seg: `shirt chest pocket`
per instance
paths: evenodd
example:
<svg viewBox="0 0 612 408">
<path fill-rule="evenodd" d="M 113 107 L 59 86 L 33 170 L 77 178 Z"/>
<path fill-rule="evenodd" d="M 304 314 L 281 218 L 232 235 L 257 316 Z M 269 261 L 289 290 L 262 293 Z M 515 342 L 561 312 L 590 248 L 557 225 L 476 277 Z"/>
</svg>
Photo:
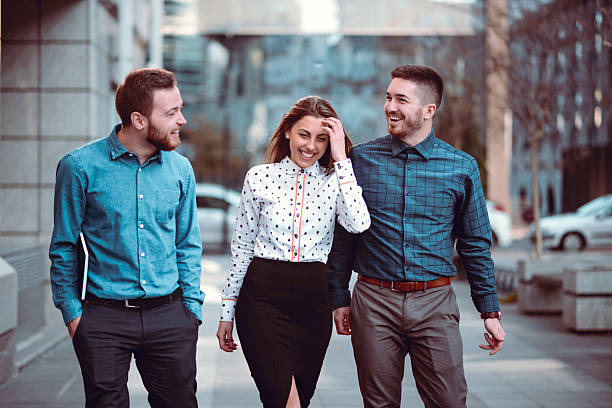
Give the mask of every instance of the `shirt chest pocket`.
<svg viewBox="0 0 612 408">
<path fill-rule="evenodd" d="M 174 220 L 175 216 L 175 212 L 179 202 L 179 197 L 180 195 L 178 190 L 157 190 L 156 210 L 155 214 L 158 222 L 163 223 L 167 223 Z"/>
<path fill-rule="evenodd" d="M 449 189 L 445 190 L 438 188 L 431 188 L 427 190 L 417 193 L 415 199 L 417 205 L 423 209 L 428 215 L 432 215 L 437 219 L 447 221 L 451 220 L 454 216 L 455 212 L 456 200 L 453 193 Z"/>
</svg>

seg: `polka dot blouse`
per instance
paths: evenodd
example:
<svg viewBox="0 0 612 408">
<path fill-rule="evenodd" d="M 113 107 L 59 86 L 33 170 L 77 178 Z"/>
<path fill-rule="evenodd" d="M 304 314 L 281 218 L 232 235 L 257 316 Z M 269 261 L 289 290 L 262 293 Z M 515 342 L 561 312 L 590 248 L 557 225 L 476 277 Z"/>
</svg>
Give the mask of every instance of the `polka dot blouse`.
<svg viewBox="0 0 612 408">
<path fill-rule="evenodd" d="M 232 262 L 230 273 L 222 291 L 221 321 L 233 321 L 236 301 L 247 269 L 254 256 L 275 260 L 298 262 L 326 262 L 332 244 L 335 219 L 351 233 L 361 233 L 370 227 L 370 217 L 362 195 L 362 189 L 357 185 L 350 158 L 334 164 L 334 172 L 328 175 L 317 161 L 313 166 L 302 169 L 286 157 L 281 162 L 256 166 L 250 169 L 246 175 L 231 242 Z"/>
</svg>

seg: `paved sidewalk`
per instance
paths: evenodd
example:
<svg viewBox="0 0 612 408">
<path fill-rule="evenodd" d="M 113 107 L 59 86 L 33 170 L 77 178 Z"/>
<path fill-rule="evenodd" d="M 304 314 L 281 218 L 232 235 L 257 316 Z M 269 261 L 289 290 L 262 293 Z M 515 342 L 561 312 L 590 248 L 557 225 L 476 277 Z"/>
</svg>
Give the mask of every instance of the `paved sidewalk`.
<svg viewBox="0 0 612 408">
<path fill-rule="evenodd" d="M 484 340 L 482 324 L 469 298 L 469 288 L 465 282 L 453 282 L 462 315 L 461 326 L 464 344 L 465 370 L 469 388 L 468 406 L 476 408 L 487 407 L 609 407 L 612 399 L 612 334 L 580 335 L 566 331 L 562 325 L 560 316 L 526 316 L 518 313 L 516 305 L 503 306 L 503 323 L 509 337 L 503 351 L 492 358 L 476 346 Z M 198 344 L 198 398 L 200 407 L 234 407 L 247 408 L 260 406 L 256 389 L 251 379 L 241 352 L 225 353 L 220 351 L 215 337 L 220 299 L 219 289 L 223 283 L 229 262 L 227 256 L 209 256 L 204 264 L 203 287 L 206 293 L 204 319 Z M 0 407 L 12 408 L 57 407 L 84 407 L 84 400 L 80 372 L 70 342 L 66 339 L 0 388 Z M 349 338 L 333 334 L 317 389 L 310 407 L 362 407 Z M 131 407 L 147 407 L 146 394 L 134 365 L 130 372 Z M 402 408 L 423 406 L 416 392 L 408 364 L 403 389 Z"/>
</svg>

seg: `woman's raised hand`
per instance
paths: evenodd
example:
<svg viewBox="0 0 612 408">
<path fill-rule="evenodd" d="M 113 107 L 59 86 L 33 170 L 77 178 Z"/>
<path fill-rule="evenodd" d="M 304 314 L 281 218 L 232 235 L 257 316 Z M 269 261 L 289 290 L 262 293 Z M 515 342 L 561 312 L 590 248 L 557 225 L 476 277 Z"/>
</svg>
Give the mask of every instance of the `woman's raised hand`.
<svg viewBox="0 0 612 408">
<path fill-rule="evenodd" d="M 341 161 L 347 158 L 346 154 L 345 145 L 345 135 L 341 121 L 338 118 L 329 117 L 322 120 L 324 130 L 329 134 L 330 142 L 330 148 L 332 157 L 334 161 Z"/>
</svg>

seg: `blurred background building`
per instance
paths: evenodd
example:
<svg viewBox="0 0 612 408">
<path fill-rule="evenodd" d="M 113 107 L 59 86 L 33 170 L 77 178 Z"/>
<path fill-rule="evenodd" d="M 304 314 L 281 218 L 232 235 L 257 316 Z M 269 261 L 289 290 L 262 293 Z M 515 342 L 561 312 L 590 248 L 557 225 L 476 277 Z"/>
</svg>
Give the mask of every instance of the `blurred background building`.
<svg viewBox="0 0 612 408">
<path fill-rule="evenodd" d="M 542 194 L 541 209 L 543 215 L 572 211 L 589 200 L 612 191 L 612 141 L 611 88 L 612 36 L 610 14 L 612 7 L 609 1 L 556 0 L 520 11 L 519 4 L 512 4 L 510 39 L 510 71 L 508 79 L 511 88 L 510 107 L 514 115 L 511 184 L 511 195 L 517 205 L 517 214 L 530 206 L 533 192 L 530 170 L 531 164 L 530 150 L 535 142 L 537 150 L 537 183 Z"/>
<path fill-rule="evenodd" d="M 1 42 L 0 209 L 0 255 L 16 272 L 11 274 L 0 264 L 0 286 L 3 290 L 0 305 L 0 382 L 16 368 L 27 363 L 41 348 L 41 344 L 54 344 L 49 335 L 54 327 L 61 326 L 61 334 L 66 331 L 50 299 L 48 248 L 53 222 L 53 194 L 57 162 L 67 152 L 87 142 L 107 135 L 118 120 L 114 110 L 114 90 L 131 68 L 149 65 L 162 66 L 161 23 L 163 4 L 161 0 L 1 0 Z"/>
<path fill-rule="evenodd" d="M 445 95 L 434 125 L 437 136 L 474 156 L 479 163 L 487 197 L 502 205 L 518 225 L 532 201 L 531 149 L 535 146 L 537 184 L 544 195 L 540 206 L 544 215 L 570 210 L 598 195 L 612 192 L 611 161 L 612 143 L 610 111 L 611 3 L 605 0 L 229 0 L 1 0 L 0 59 L 1 63 L 0 174 L 0 254 L 16 272 L 8 273 L 0 262 L 0 381 L 30 358 L 37 342 L 54 343 L 46 337 L 62 321 L 50 302 L 47 251 L 53 223 L 53 194 L 56 164 L 62 155 L 81 144 L 108 135 L 112 125 L 119 121 L 114 110 L 114 90 L 131 68 L 157 65 L 175 71 L 185 104 L 186 120 L 180 152 L 191 159 L 198 180 L 240 189 L 247 168 L 262 161 L 266 143 L 285 112 L 300 97 L 316 93 L 328 99 L 336 109 L 355 144 L 387 134 L 383 106 L 390 71 L 397 65 L 412 63 L 433 65 L 445 78 Z"/>
<path fill-rule="evenodd" d="M 199 180 L 220 183 L 239 190 L 247 168 L 261 162 L 267 141 L 283 115 L 298 98 L 315 93 L 328 99 L 337 110 L 353 141 L 362 142 L 386 134 L 386 124 L 383 111 L 384 95 L 393 67 L 407 63 L 421 63 L 436 67 L 446 80 L 445 101 L 438 115 L 436 130 L 438 135 L 476 156 L 485 171 L 485 116 L 484 47 L 480 4 L 471 2 L 421 1 L 417 2 L 388 0 L 374 3 L 367 1 L 266 1 L 249 3 L 235 0 L 220 5 L 212 1 L 175 0 L 166 2 L 164 65 L 179 76 L 190 122 L 183 133 L 190 145 L 185 152 L 191 157 Z"/>
</svg>

